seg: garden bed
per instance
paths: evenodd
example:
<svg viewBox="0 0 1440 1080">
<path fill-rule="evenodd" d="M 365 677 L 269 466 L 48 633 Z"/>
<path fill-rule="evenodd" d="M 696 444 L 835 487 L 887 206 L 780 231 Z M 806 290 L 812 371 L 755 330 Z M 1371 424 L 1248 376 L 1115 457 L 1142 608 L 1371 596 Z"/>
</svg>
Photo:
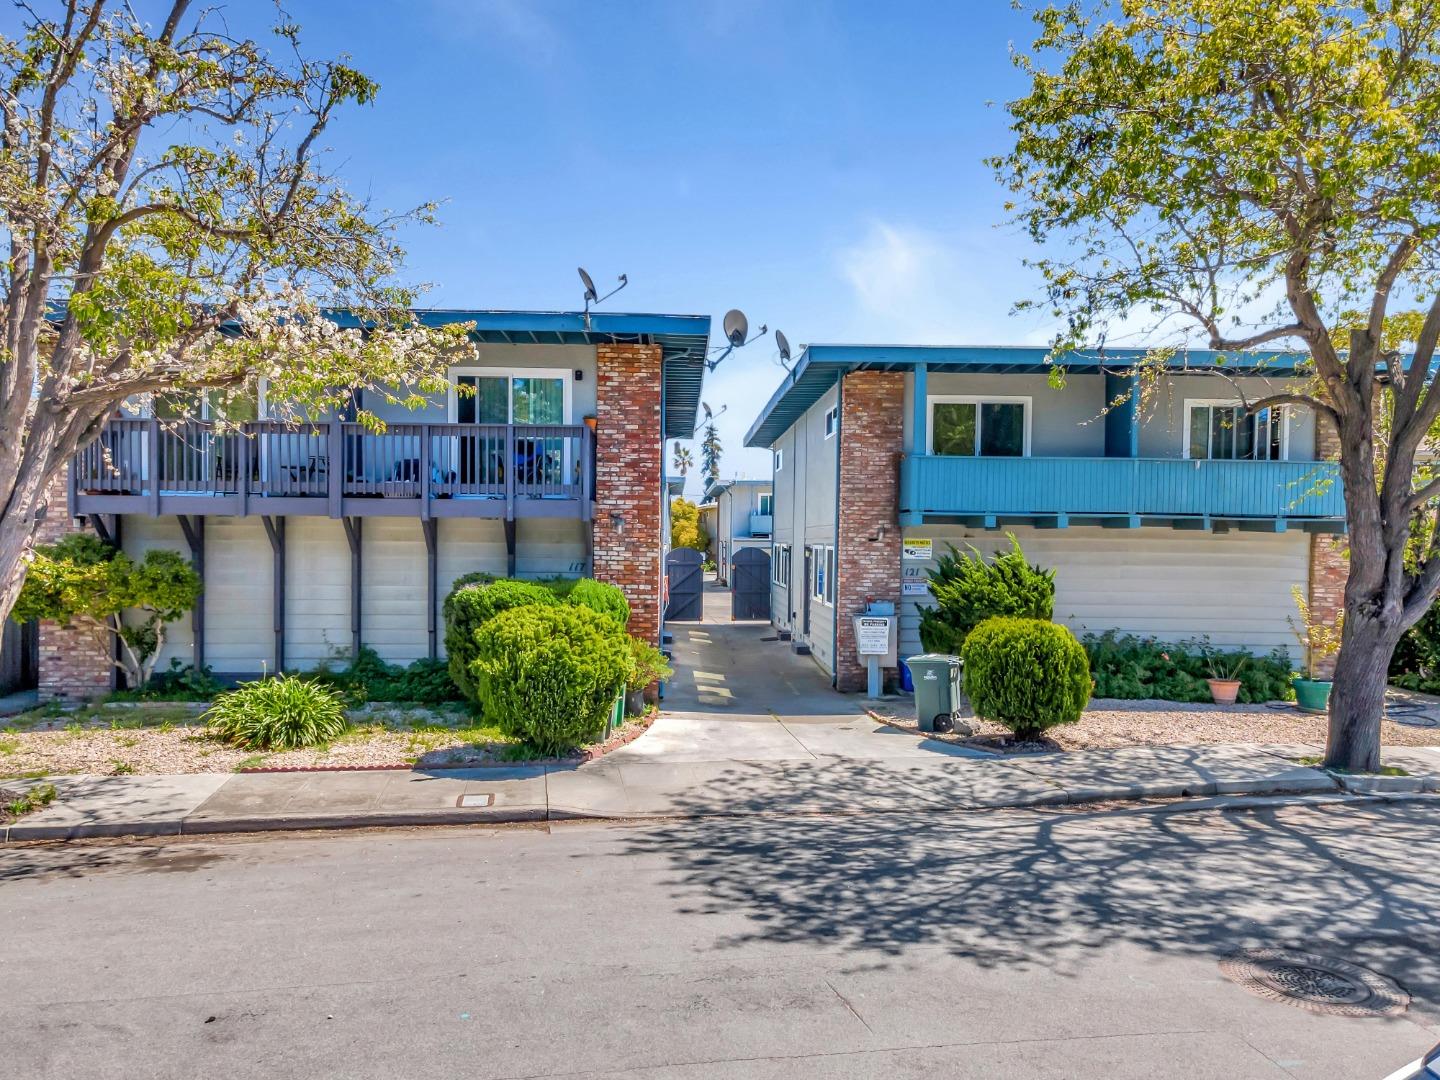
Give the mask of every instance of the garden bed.
<svg viewBox="0 0 1440 1080">
<path fill-rule="evenodd" d="M 920 733 L 916 719 L 899 709 L 872 715 L 894 727 L 930 738 L 989 751 L 1018 752 L 1049 749 L 1076 750 L 1138 746 L 1249 743 L 1276 745 L 1325 744 L 1328 719 L 1323 715 L 1304 714 L 1287 704 L 1225 706 L 1150 700 L 1093 699 L 1078 723 L 1051 728 L 1046 734 L 1054 746 L 1000 747 L 1008 733 L 1000 725 L 975 719 L 966 708 L 961 713 L 977 728 L 974 735 Z M 1381 744 L 1391 746 L 1440 746 L 1440 720 L 1417 719 L 1414 723 L 1383 722 Z"/>
<path fill-rule="evenodd" d="M 0 778 L 71 774 L 102 775 L 163 774 L 265 770 L 401 767 L 456 768 L 534 761 L 527 748 L 490 726 L 475 722 L 463 708 L 371 704 L 348 712 L 356 727 L 326 746 L 265 754 L 232 747 L 208 735 L 199 717 L 206 705 L 185 703 L 136 704 L 115 702 L 68 712 L 38 709 L 0 723 Z M 649 720 L 629 722 L 603 743 L 577 751 L 577 760 L 601 752 L 644 730 Z"/>
</svg>

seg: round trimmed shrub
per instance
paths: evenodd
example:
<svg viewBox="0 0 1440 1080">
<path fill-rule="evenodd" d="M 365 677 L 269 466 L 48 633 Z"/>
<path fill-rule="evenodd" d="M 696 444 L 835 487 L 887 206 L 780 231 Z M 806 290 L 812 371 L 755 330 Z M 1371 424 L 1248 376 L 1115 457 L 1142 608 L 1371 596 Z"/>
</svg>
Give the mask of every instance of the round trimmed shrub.
<svg viewBox="0 0 1440 1080">
<path fill-rule="evenodd" d="M 475 633 L 489 620 L 504 611 L 527 605 L 545 605 L 557 603 L 553 592 L 545 586 L 532 582 L 500 578 L 489 583 L 476 583 L 454 588 L 444 602 L 442 610 L 445 624 L 445 643 L 451 679 L 468 700 L 479 703 L 478 689 L 471 676 L 471 668 L 476 658 Z"/>
<path fill-rule="evenodd" d="M 585 607 L 610 617 L 618 622 L 621 627 L 625 627 L 628 623 L 631 613 L 629 603 L 622 589 L 612 584 L 587 578 L 577 581 L 569 591 L 566 601 L 570 604 Z"/>
<path fill-rule="evenodd" d="M 327 687 L 295 676 L 281 675 L 274 678 L 243 684 L 236 689 L 220 694 L 203 717 L 212 731 L 222 740 L 243 748 L 261 750 L 284 750 L 322 745 L 344 734 L 350 727 L 341 694 Z"/>
<path fill-rule="evenodd" d="M 965 692 L 977 716 L 1003 724 L 1021 741 L 1037 738 L 1049 728 L 1078 720 L 1090 696 L 1092 683 L 1086 651 L 1067 627 L 1045 620 L 996 617 L 981 622 L 967 635 L 962 650 Z"/>
<path fill-rule="evenodd" d="M 508 735 L 522 739 L 540 754 L 560 754 L 593 739 L 601 732 L 617 696 L 630 677 L 633 663 L 627 636 L 613 619 L 581 606 L 531 605 L 507 610 L 484 624 L 476 634 L 477 658 L 470 668 L 486 719 Z"/>
</svg>

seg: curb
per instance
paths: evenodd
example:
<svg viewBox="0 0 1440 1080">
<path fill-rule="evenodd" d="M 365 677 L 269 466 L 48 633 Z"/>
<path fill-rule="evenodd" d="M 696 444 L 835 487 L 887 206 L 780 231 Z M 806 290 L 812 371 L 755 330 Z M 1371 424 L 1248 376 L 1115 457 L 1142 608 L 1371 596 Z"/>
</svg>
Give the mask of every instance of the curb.
<svg viewBox="0 0 1440 1080">
<path fill-rule="evenodd" d="M 1350 791 L 1332 783 L 1295 785 L 1294 780 L 1265 786 L 1262 782 L 1247 782 L 1117 786 L 1038 792 L 1004 802 L 849 809 L 800 814 L 786 807 L 749 812 L 723 808 L 682 813 L 646 811 L 608 813 L 572 807 L 531 805 L 375 812 L 332 815 L 302 814 L 209 819 L 186 817 L 145 821 L 45 826 L 28 826 L 18 823 L 0 829 L 0 843 L 125 837 L 179 836 L 398 827 L 536 823 L 543 821 L 629 821 L 790 816 L 856 816 L 870 814 L 947 814 L 1007 810 L 1032 810 L 1110 802 L 1137 802 L 1144 799 L 1184 799 L 1164 807 L 1132 807 L 1128 812 L 1234 809 L 1273 804 L 1277 798 L 1301 803 L 1361 803 L 1429 799 L 1431 795 L 1415 791 Z"/>
</svg>

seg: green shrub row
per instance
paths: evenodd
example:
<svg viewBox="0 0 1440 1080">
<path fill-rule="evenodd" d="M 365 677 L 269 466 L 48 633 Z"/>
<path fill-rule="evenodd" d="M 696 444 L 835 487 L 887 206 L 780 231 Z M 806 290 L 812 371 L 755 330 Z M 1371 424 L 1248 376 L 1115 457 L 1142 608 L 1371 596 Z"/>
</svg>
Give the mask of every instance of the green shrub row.
<svg viewBox="0 0 1440 1080">
<path fill-rule="evenodd" d="M 1037 738 L 1049 728 L 1078 720 L 1091 694 L 1091 677 L 1086 652 L 1067 627 L 1043 619 L 994 617 L 984 620 L 968 632 L 962 650 L 965 692 L 977 716 L 1003 724 L 1021 741 Z"/>
<path fill-rule="evenodd" d="M 1094 696 L 1102 698 L 1135 699 L 1157 699 L 1181 702 L 1211 702 L 1212 696 L 1206 680 L 1212 661 L 1231 669 L 1243 660 L 1237 676 L 1241 684 L 1237 701 L 1247 704 L 1291 699 L 1293 670 L 1289 657 L 1280 649 L 1266 657 L 1256 657 L 1243 650 L 1217 650 L 1211 647 L 1209 660 L 1202 654 L 1202 642 L 1164 643 L 1151 638 L 1107 632 L 1099 635 L 1088 635 L 1082 640 L 1095 684 Z"/>
<path fill-rule="evenodd" d="M 1407 689 L 1433 694 L 1440 693 L 1440 603 L 1436 603 L 1422 616 L 1419 622 L 1403 635 L 1393 654 L 1389 670 L 1390 682 Z"/>
</svg>

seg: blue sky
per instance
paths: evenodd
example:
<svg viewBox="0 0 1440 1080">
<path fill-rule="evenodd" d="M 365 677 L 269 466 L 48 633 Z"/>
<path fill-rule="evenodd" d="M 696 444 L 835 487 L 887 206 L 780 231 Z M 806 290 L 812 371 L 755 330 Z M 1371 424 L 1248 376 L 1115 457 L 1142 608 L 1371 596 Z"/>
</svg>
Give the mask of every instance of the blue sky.
<svg viewBox="0 0 1440 1080">
<path fill-rule="evenodd" d="M 290 0 L 312 51 L 348 53 L 383 86 L 375 106 L 351 112 L 330 134 L 353 185 L 393 207 L 442 197 L 442 227 L 409 235 L 409 273 L 435 285 L 428 302 L 451 307 L 574 308 L 581 298 L 575 265 L 585 265 L 603 287 L 625 271 L 632 284 L 610 303 L 621 309 L 710 313 L 717 321 L 733 305 L 799 343 L 813 341 L 978 343 L 1046 340 L 1046 327 L 1007 315 L 1011 303 L 1035 290 L 1035 278 L 1020 265 L 1031 245 L 1004 222 L 1004 193 L 981 158 L 1008 145 L 1002 102 L 1023 92 L 1008 47 L 1030 42 L 1030 19 L 1003 0 L 893 5 L 736 0 L 604 4 L 534 0 L 419 0 L 399 9 L 391 0 L 340 4 Z M 782 376 L 772 337 L 731 356 L 707 382 L 706 400 L 722 407 L 723 475 L 769 475 L 768 453 L 742 449 L 743 433 Z"/>
<path fill-rule="evenodd" d="M 602 287 L 625 271 L 632 284 L 608 305 L 623 310 L 707 313 L 718 320 L 730 306 L 785 332 L 795 347 L 810 341 L 973 343 L 1046 341 L 1047 326 L 1008 315 L 1012 302 L 1035 293 L 1036 277 L 1020 264 L 1032 246 L 1004 224 L 1003 191 L 981 159 L 1008 146 L 1003 102 L 1024 92 L 1008 50 L 1032 39 L 1030 18 L 1005 0 L 894 3 L 737 0 L 602 3 L 554 0 L 286 0 L 312 56 L 345 52 L 383 88 L 374 106 L 350 110 L 327 137 L 351 186 L 393 209 L 440 198 L 442 227 L 407 234 L 409 278 L 434 284 L 426 303 L 446 307 L 576 309 L 582 300 L 575 266 L 585 265 Z M 723 476 L 769 476 L 769 454 L 742 448 L 743 435 L 783 374 L 771 336 L 731 356 L 707 382 L 706 398 L 722 415 Z M 274 17 L 266 5 L 235 1 L 223 10 L 233 30 L 262 35 Z"/>
</svg>

